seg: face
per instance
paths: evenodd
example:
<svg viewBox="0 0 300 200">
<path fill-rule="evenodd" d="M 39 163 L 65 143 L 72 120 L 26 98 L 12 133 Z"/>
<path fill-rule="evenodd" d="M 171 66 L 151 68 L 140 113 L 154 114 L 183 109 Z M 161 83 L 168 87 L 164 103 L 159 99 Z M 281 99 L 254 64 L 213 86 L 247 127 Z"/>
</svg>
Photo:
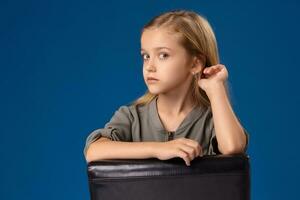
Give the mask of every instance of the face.
<svg viewBox="0 0 300 200">
<path fill-rule="evenodd" d="M 154 94 L 164 93 L 172 90 L 179 87 L 184 83 L 191 80 L 192 76 L 191 71 L 191 59 L 188 55 L 186 51 L 178 42 L 179 36 L 174 34 L 169 33 L 166 29 L 158 28 L 156 29 L 149 29 L 144 31 L 141 37 L 141 54 L 143 62 L 143 72 L 144 80 L 150 92 Z M 150 77 L 157 79 L 156 81 L 147 80 Z"/>
</svg>

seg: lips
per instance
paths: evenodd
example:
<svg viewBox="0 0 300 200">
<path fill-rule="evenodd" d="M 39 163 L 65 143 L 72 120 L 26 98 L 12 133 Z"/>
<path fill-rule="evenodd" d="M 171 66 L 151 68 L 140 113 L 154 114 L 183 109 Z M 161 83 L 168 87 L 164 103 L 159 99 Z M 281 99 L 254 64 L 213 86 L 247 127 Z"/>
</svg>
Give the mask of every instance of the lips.
<svg viewBox="0 0 300 200">
<path fill-rule="evenodd" d="M 159 80 L 153 77 L 148 77 L 147 80 L 157 80 L 155 81 Z"/>
</svg>

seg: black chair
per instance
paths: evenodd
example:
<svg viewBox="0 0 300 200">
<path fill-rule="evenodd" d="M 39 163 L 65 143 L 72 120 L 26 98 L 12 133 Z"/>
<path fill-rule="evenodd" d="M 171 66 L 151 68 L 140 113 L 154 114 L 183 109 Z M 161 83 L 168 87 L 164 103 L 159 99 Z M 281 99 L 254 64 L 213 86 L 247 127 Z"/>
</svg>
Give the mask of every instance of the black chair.
<svg viewBox="0 0 300 200">
<path fill-rule="evenodd" d="M 250 171 L 249 156 L 245 154 L 225 155 L 218 155 L 198 157 L 191 161 L 191 166 L 186 166 L 184 160 L 178 157 L 167 160 L 160 160 L 155 158 L 147 159 L 123 159 L 103 160 L 93 161 L 89 163 L 87 168 L 89 183 L 89 188 L 91 200 L 186 200 L 198 200 L 202 199 L 207 200 L 250 200 Z"/>
</svg>

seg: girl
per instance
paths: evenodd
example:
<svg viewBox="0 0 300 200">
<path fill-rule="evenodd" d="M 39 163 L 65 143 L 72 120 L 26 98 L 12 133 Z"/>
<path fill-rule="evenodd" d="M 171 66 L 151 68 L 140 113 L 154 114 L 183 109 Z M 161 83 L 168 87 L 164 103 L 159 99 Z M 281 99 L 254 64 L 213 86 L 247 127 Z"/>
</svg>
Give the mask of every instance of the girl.
<svg viewBox="0 0 300 200">
<path fill-rule="evenodd" d="M 196 156 L 224 154 L 246 153 L 249 137 L 248 132 L 243 128 L 230 105 L 227 82 L 228 72 L 225 66 L 219 63 L 217 44 L 213 30 L 205 18 L 192 11 L 180 10 L 174 10 L 157 16 L 144 26 L 141 33 L 141 55 L 143 59 L 143 76 L 148 89 L 144 95 L 130 104 L 121 106 L 114 114 L 110 121 L 102 128 L 94 130 L 87 138 L 84 153 L 87 162 L 100 159 L 140 159 L 153 157 L 164 160 L 176 157 L 182 158 L 188 166 Z"/>
</svg>

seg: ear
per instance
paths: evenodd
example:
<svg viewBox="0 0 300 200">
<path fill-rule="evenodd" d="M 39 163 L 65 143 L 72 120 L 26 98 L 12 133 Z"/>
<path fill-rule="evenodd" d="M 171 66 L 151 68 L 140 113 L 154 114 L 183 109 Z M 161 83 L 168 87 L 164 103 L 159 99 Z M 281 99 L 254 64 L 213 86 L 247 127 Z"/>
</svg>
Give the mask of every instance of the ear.
<svg viewBox="0 0 300 200">
<path fill-rule="evenodd" d="M 193 65 L 192 63 L 191 73 L 197 73 L 203 70 L 205 66 L 206 62 L 205 56 L 201 54 L 197 57 L 195 56 L 193 59 Z"/>
</svg>

